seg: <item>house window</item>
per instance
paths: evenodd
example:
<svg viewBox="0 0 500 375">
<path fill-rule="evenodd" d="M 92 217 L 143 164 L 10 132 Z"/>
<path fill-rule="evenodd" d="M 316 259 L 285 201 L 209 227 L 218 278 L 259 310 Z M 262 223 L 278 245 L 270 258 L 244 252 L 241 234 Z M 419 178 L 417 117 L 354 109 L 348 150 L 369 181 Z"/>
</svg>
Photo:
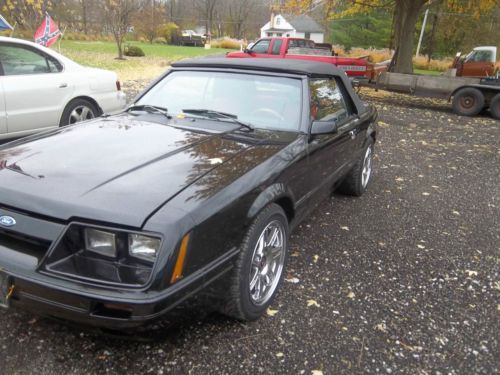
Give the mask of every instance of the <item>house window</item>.
<svg viewBox="0 0 500 375">
<path fill-rule="evenodd" d="M 305 32 L 305 39 L 310 39 L 311 35 L 311 33 L 309 32 Z"/>
<path fill-rule="evenodd" d="M 272 37 L 273 35 L 273 33 L 269 33 L 268 31 L 267 36 L 268 37 Z"/>
<path fill-rule="evenodd" d="M 290 34 L 286 34 L 286 37 L 290 37 Z"/>
<path fill-rule="evenodd" d="M 282 37 L 283 34 L 281 33 L 277 33 L 277 37 Z"/>
<path fill-rule="evenodd" d="M 276 20 L 276 25 L 279 26 L 281 21 L 280 17 L 277 17 Z"/>
</svg>

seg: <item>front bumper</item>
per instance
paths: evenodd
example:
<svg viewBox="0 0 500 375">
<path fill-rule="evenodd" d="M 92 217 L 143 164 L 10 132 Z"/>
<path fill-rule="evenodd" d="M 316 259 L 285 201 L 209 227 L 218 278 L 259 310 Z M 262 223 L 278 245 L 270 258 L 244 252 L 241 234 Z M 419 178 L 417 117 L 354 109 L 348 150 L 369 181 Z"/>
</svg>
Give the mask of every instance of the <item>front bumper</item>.
<svg viewBox="0 0 500 375">
<path fill-rule="evenodd" d="M 19 264 L 6 266 L 4 261 L 0 261 L 0 272 L 13 288 L 12 292 L 8 299 L 8 307 L 24 309 L 40 314 L 96 327 L 112 329 L 120 329 L 131 328 L 145 325 L 159 318 L 192 297 L 200 296 L 207 287 L 224 276 L 232 269 L 233 259 L 237 254 L 237 249 L 231 251 L 173 285 L 162 291 L 113 289 L 99 289 L 70 281 L 63 280 L 35 272 L 20 271 Z M 0 259 L 2 259 L 2 253 L 10 250 L 0 247 Z"/>
</svg>

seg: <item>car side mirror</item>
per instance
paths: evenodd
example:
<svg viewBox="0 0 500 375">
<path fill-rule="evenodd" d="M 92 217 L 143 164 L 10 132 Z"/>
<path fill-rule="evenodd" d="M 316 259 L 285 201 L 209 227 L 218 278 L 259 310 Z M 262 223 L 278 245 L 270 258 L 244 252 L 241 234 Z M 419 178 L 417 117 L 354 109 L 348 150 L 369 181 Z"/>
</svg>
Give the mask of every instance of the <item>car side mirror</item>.
<svg viewBox="0 0 500 375">
<path fill-rule="evenodd" d="M 311 135 L 332 134 L 336 133 L 338 130 L 338 121 L 336 120 L 331 120 L 329 121 L 313 121 L 311 129 Z"/>
<path fill-rule="evenodd" d="M 254 54 L 254 53 L 251 49 L 245 48 L 243 51 L 244 53 L 249 54 Z"/>
</svg>

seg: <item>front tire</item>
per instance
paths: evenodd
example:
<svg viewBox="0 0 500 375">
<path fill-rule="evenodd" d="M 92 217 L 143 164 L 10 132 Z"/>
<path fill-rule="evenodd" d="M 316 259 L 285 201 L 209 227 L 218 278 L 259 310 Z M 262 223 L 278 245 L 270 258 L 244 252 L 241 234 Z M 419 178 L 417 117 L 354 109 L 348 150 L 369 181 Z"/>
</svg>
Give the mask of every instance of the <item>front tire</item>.
<svg viewBox="0 0 500 375">
<path fill-rule="evenodd" d="M 248 230 L 242 243 L 239 256 L 236 262 L 228 297 L 222 312 L 226 315 L 242 321 L 250 321 L 255 320 L 262 316 L 274 299 L 281 284 L 288 255 L 288 245 L 289 229 L 286 214 L 278 204 L 269 204 L 256 218 Z"/>
<path fill-rule="evenodd" d="M 84 99 L 75 99 L 70 102 L 66 107 L 61 118 L 60 123 L 61 127 L 73 124 L 78 122 L 85 121 L 92 119 L 100 115 L 98 108 L 94 104 L 88 100 Z"/>
<path fill-rule="evenodd" d="M 339 191 L 347 195 L 360 197 L 365 192 L 371 179 L 373 171 L 373 160 L 374 150 L 373 141 L 370 139 L 366 145 L 361 156 L 353 167 L 349 172 L 339 187 Z"/>
</svg>

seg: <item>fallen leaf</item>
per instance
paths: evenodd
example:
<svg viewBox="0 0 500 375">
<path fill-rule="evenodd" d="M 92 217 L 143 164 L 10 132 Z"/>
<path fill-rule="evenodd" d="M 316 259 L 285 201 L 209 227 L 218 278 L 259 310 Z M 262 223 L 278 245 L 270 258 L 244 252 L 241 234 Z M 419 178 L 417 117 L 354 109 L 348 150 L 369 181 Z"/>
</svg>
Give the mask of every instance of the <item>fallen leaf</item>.
<svg viewBox="0 0 500 375">
<path fill-rule="evenodd" d="M 323 375 L 323 372 L 320 370 L 312 370 L 311 373 L 311 375 Z"/>
<path fill-rule="evenodd" d="M 298 278 L 294 277 L 293 278 L 285 279 L 286 282 L 289 282 L 295 284 L 299 283 L 301 281 Z"/>
<path fill-rule="evenodd" d="M 284 354 L 280 352 L 278 353 L 276 353 L 276 357 L 279 358 L 285 357 L 284 356 Z"/>
<path fill-rule="evenodd" d="M 341 230 L 349 231 L 349 227 L 345 226 L 341 226 Z"/>
<path fill-rule="evenodd" d="M 293 257 L 297 257 L 301 254 L 297 251 L 294 251 L 291 255 Z"/>
<path fill-rule="evenodd" d="M 268 308 L 267 311 L 267 315 L 271 317 L 275 316 L 278 312 L 278 310 L 274 310 L 270 308 Z"/>
<path fill-rule="evenodd" d="M 460 216 L 460 213 L 457 211 L 455 210 L 451 212 L 454 213 L 452 214 L 459 216 Z"/>
<path fill-rule="evenodd" d="M 431 194 L 427 192 L 423 192 L 422 195 L 427 196 L 429 196 Z"/>
<path fill-rule="evenodd" d="M 355 294 L 351 291 L 350 291 L 347 296 L 348 298 L 353 299 L 355 298 Z"/>
<path fill-rule="evenodd" d="M 313 258 L 314 263 L 318 263 L 317 262 L 319 258 L 319 256 L 318 255 L 314 255 Z"/>
<path fill-rule="evenodd" d="M 314 300 L 311 299 L 307 301 L 307 306 L 310 307 L 312 306 L 319 307 L 321 306 Z"/>
<path fill-rule="evenodd" d="M 425 246 L 419 244 L 416 246 L 420 249 L 425 249 Z"/>
<path fill-rule="evenodd" d="M 385 333 L 386 331 L 387 333 L 387 328 L 385 323 L 380 323 L 376 325 L 375 328 L 377 330 Z"/>
<path fill-rule="evenodd" d="M 477 271 L 469 270 L 464 271 L 467 273 L 469 277 L 476 276 L 478 275 L 478 272 Z"/>
</svg>

